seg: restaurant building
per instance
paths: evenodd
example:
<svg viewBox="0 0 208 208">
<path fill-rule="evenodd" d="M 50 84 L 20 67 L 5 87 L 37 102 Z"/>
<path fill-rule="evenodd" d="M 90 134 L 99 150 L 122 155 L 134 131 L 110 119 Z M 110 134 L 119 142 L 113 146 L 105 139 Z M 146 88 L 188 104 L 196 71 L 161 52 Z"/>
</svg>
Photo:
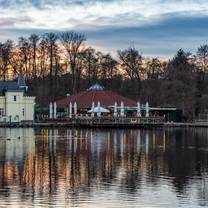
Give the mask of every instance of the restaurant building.
<svg viewBox="0 0 208 208">
<path fill-rule="evenodd" d="M 116 116 L 125 116 L 130 113 L 134 111 L 138 114 L 142 114 L 146 110 L 146 106 L 140 106 L 140 103 L 136 101 L 123 96 L 111 91 L 107 90 L 102 86 L 98 84 L 95 84 L 88 89 L 71 96 L 66 96 L 65 98 L 58 100 L 52 104 L 51 102 L 49 109 L 50 118 L 56 118 L 57 114 L 57 109 L 64 109 L 68 116 L 71 117 L 76 114 L 85 115 L 97 116 L 101 116 L 101 114 L 110 114 Z"/>
<path fill-rule="evenodd" d="M 49 108 L 49 119 L 55 119 L 59 117 L 66 117 L 70 118 L 77 117 L 99 117 L 103 116 L 120 117 L 127 117 L 131 118 L 140 117 L 147 118 L 151 117 L 153 118 L 158 117 L 163 118 L 167 121 L 175 121 L 174 114 L 175 116 L 177 108 L 162 108 L 150 107 L 148 102 L 142 104 L 138 101 L 128 98 L 118 94 L 118 93 L 107 90 L 102 86 L 97 83 L 89 88 L 74 95 L 68 95 L 62 99 L 58 100 L 53 103 L 50 103 Z"/>
</svg>

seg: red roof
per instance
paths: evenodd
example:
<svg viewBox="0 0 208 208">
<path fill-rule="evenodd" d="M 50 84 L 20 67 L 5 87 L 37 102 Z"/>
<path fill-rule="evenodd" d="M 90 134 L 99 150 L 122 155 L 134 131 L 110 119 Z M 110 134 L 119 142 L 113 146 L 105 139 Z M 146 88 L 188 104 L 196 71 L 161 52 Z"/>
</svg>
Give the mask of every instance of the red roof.
<svg viewBox="0 0 208 208">
<path fill-rule="evenodd" d="M 119 106 L 123 100 L 124 106 L 136 106 L 136 101 L 133 100 L 122 96 L 114 92 L 106 90 L 94 90 L 90 88 L 89 90 L 83 91 L 75 95 L 69 96 L 62 99 L 56 101 L 58 107 L 65 108 L 69 106 L 70 102 L 72 103 L 76 102 L 79 109 L 80 108 L 91 108 L 93 102 L 94 102 L 96 106 L 99 100 L 101 105 L 101 106 L 106 107 L 113 105 L 114 105 L 116 101 Z"/>
</svg>

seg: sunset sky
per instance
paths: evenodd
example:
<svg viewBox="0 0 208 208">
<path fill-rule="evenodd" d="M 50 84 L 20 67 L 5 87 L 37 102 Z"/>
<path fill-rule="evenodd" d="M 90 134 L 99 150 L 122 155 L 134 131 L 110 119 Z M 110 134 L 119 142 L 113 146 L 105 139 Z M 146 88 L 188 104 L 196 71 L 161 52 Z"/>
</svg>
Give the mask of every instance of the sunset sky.
<svg viewBox="0 0 208 208">
<path fill-rule="evenodd" d="M 87 44 L 91 45 L 102 51 L 115 54 L 117 49 L 123 49 L 133 45 L 136 48 L 145 56 L 156 56 L 162 58 L 167 58 L 172 56 L 180 48 L 194 53 L 198 46 L 207 43 L 208 31 L 208 0 L 0 0 L 0 42 L 10 38 L 16 40 L 20 36 L 26 36 L 32 33 L 42 34 L 49 31 L 61 31 L 72 30 L 84 32 L 87 38 Z"/>
</svg>

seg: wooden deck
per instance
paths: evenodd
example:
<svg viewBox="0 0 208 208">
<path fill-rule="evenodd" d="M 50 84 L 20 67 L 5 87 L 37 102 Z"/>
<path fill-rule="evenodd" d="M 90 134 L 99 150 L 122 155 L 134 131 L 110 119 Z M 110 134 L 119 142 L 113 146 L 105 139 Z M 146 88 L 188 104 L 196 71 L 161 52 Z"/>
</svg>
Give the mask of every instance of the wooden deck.
<svg viewBox="0 0 208 208">
<path fill-rule="evenodd" d="M 87 127 L 91 128 L 98 127 L 103 127 L 122 128 L 135 128 L 156 127 L 163 126 L 164 122 L 164 118 L 162 117 L 154 117 L 144 118 L 146 117 L 140 118 L 123 118 L 119 117 L 115 118 L 103 117 L 97 118 L 99 117 L 90 118 L 92 117 L 76 117 L 78 118 L 74 118 L 70 119 L 69 118 L 61 119 L 52 119 L 44 120 L 39 122 L 31 123 L 25 123 L 27 122 L 21 123 L 0 123 L 0 127 Z"/>
<path fill-rule="evenodd" d="M 184 123 L 164 123 L 164 127 L 190 127 L 194 128 L 203 127 L 208 128 L 208 121 L 203 121 L 199 122 L 194 122 L 188 123 L 190 122 Z"/>
<path fill-rule="evenodd" d="M 78 126 L 95 127 L 136 127 L 159 126 L 163 125 L 164 121 L 164 119 L 160 117 L 145 118 L 118 118 L 111 118 L 105 117 L 99 118 L 95 117 L 97 118 L 78 118 L 74 119 L 71 121 L 74 126 Z"/>
<path fill-rule="evenodd" d="M 184 128 L 189 127 L 187 128 L 203 127 L 208 128 L 208 120 L 206 123 L 205 121 L 188 123 L 181 123 L 165 122 L 164 118 L 162 117 L 153 117 L 145 118 L 147 117 L 137 118 L 123 118 L 119 117 L 115 118 L 103 117 L 100 118 L 96 117 L 93 118 L 89 117 L 76 117 L 78 118 L 74 118 L 70 119 L 69 118 L 59 119 L 51 119 L 45 120 L 38 122 L 34 122 L 12 123 L 0 123 L 0 127 L 7 128 L 13 128 L 46 127 L 73 127 L 94 128 L 148 128 L 153 128 L 160 127 L 175 128 L 180 127 Z"/>
</svg>

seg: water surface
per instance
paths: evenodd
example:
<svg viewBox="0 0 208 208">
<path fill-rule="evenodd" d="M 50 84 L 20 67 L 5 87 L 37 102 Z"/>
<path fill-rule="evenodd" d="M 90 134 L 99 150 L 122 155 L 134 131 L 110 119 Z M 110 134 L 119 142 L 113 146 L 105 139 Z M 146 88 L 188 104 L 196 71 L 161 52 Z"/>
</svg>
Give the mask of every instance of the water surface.
<svg viewBox="0 0 208 208">
<path fill-rule="evenodd" d="M 42 129 L 36 130 L 30 129 L 0 129 L 0 207 L 75 207 L 86 208 L 91 207 L 95 208 L 134 207 L 162 207 L 166 208 L 171 207 L 208 207 L 208 130 L 204 129 L 135 130 L 91 129 Z"/>
</svg>

